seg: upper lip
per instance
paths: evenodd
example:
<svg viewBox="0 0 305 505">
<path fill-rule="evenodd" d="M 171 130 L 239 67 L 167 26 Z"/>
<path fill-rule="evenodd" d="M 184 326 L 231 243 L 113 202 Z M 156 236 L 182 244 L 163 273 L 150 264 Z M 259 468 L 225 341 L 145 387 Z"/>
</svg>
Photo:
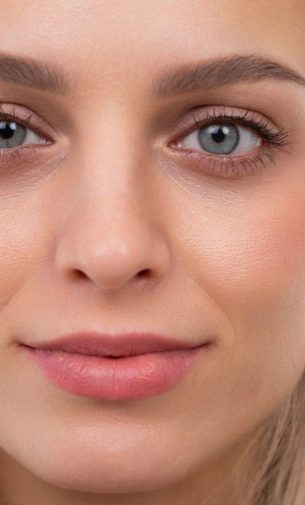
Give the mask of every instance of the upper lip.
<svg viewBox="0 0 305 505">
<path fill-rule="evenodd" d="M 63 351 L 71 353 L 100 356 L 100 357 L 107 356 L 117 357 L 132 356 L 147 353 L 188 349 L 201 346 L 209 342 L 206 342 L 195 345 L 190 343 L 178 341 L 168 337 L 151 333 L 129 333 L 125 334 L 111 335 L 94 332 L 84 332 L 65 335 L 54 340 L 29 346 L 40 349 L 57 351 Z"/>
</svg>

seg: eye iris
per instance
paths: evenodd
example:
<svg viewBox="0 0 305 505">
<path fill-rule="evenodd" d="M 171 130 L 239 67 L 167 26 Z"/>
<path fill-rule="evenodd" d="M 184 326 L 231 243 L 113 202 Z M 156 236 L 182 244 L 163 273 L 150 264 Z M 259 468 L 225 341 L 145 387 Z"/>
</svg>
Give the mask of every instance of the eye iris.
<svg viewBox="0 0 305 505">
<path fill-rule="evenodd" d="M 16 124 L 18 123 L 5 121 L 0 121 L 0 148 L 6 148 L 15 147 L 23 143 L 26 136 L 26 129 L 21 125 Z"/>
<path fill-rule="evenodd" d="M 206 127 L 201 128 L 198 132 L 198 139 L 201 145 L 205 150 L 214 154 L 228 154 L 232 152 L 236 147 L 239 141 L 239 132 L 237 127 L 233 125 L 221 125 L 213 124 Z"/>
</svg>

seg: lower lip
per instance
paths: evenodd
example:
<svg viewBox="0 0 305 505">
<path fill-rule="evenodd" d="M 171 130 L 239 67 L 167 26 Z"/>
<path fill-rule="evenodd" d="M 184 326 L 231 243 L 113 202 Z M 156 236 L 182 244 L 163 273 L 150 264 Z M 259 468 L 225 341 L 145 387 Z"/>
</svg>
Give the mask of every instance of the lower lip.
<svg viewBox="0 0 305 505">
<path fill-rule="evenodd" d="M 22 346 L 50 381 L 68 392 L 83 396 L 109 400 L 140 399 L 159 394 L 168 390 L 183 380 L 193 366 L 200 355 L 209 348 L 209 343 L 199 347 L 184 350 L 149 353 L 131 357 L 117 358 L 112 358 L 73 354 L 62 351 L 51 351 Z"/>
</svg>

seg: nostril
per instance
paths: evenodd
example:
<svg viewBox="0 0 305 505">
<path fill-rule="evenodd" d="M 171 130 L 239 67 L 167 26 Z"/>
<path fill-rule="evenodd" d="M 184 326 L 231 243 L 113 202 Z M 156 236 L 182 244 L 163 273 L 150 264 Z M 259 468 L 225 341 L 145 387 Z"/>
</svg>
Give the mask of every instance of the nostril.
<svg viewBox="0 0 305 505">
<path fill-rule="evenodd" d="M 149 277 L 150 273 L 150 270 L 148 269 L 143 269 L 145 270 L 141 270 L 138 274 L 138 277 L 142 277 L 141 278 L 145 277 Z"/>
<path fill-rule="evenodd" d="M 75 276 L 81 279 L 83 278 L 87 278 L 87 275 L 82 271 L 78 269 L 75 269 L 74 274 L 75 272 Z"/>
</svg>

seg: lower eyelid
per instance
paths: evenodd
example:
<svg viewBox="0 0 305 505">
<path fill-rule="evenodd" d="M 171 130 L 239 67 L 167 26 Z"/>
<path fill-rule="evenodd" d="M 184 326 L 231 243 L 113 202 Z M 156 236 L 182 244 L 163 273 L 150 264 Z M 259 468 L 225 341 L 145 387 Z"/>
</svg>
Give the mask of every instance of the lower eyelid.
<svg viewBox="0 0 305 505">
<path fill-rule="evenodd" d="M 264 146 L 251 152 L 251 154 L 237 156 L 229 155 L 209 155 L 204 152 L 188 149 L 170 148 L 170 155 L 177 164 L 181 164 L 181 159 L 185 169 L 187 165 L 192 170 L 196 169 L 196 172 L 217 177 L 228 179 L 235 179 L 253 175 L 258 175 L 263 169 L 266 170 L 276 163 L 276 147 L 266 143 Z"/>
<path fill-rule="evenodd" d="M 10 166 L 12 165 L 16 167 L 19 165 L 30 164 L 34 165 L 43 163 L 45 162 L 41 160 L 46 160 L 52 158 L 55 153 L 50 150 L 54 144 L 53 142 L 46 141 L 45 142 L 43 138 L 41 143 L 33 144 L 31 143 L 22 145 L 17 147 L 9 148 L 4 148 L 0 149 L 0 170 L 6 166 Z"/>
</svg>

